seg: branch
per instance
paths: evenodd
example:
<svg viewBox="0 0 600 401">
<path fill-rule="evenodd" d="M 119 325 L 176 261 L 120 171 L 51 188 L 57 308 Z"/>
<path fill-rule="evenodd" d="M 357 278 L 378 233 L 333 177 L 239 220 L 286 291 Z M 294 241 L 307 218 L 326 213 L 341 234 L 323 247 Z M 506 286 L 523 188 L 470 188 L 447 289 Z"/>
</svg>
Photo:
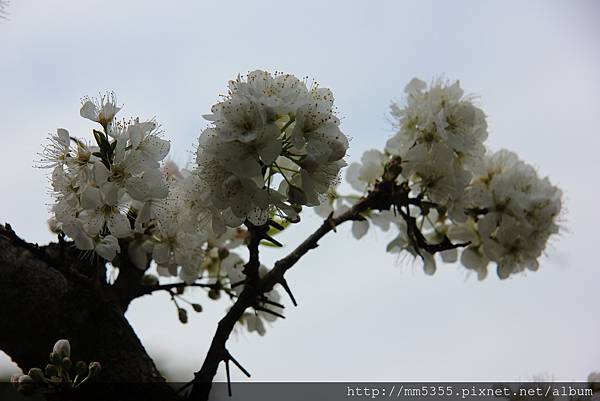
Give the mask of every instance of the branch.
<svg viewBox="0 0 600 401">
<path fill-rule="evenodd" d="M 178 283 L 166 284 L 145 286 L 141 286 L 136 292 L 131 294 L 133 298 L 141 297 L 142 296 L 151 294 L 158 291 L 165 291 L 169 292 L 173 290 L 181 289 L 189 287 L 197 287 L 213 289 L 220 287 L 217 283 L 213 284 L 199 283 L 192 283 L 188 284 L 184 282 L 180 282 Z"/>
<path fill-rule="evenodd" d="M 424 208 L 435 207 L 434 203 L 423 201 L 419 198 L 409 198 L 409 188 L 404 185 L 398 185 L 395 181 L 397 174 L 378 182 L 369 194 L 357 202 L 353 207 L 337 217 L 333 217 L 333 213 L 322 223 L 320 227 L 289 254 L 275 263 L 272 269 L 254 285 L 246 285 L 234 305 L 220 321 L 201 369 L 195 375 L 189 398 L 195 401 L 203 401 L 208 399 L 213 379 L 216 374 L 219 363 L 227 360 L 229 354 L 226 348 L 226 343 L 235 325 L 248 307 L 256 307 L 258 299 L 265 293 L 273 289 L 276 284 L 281 284 L 289 295 L 295 306 L 296 302 L 284 277 L 285 273 L 291 268 L 309 251 L 318 247 L 318 241 L 331 231 L 335 231 L 336 227 L 348 221 L 364 220 L 363 213 L 369 210 L 389 210 L 393 208 L 401 211 L 401 216 L 406 220 L 408 234 L 415 238 L 418 246 L 429 252 L 433 253 L 466 245 L 467 244 L 454 244 L 446 237 L 438 244 L 429 244 L 414 222 L 414 218 L 400 209 L 413 204 Z M 250 250 L 250 260 L 246 266 L 251 266 L 258 261 L 258 244 L 251 241 Z"/>
<path fill-rule="evenodd" d="M 271 290 L 276 283 L 282 282 L 284 273 L 290 268 L 305 254 L 318 246 L 317 242 L 326 234 L 345 221 L 361 219 L 360 213 L 366 211 L 370 206 L 375 205 L 381 196 L 380 192 L 375 191 L 362 200 L 355 204 L 353 208 L 336 218 L 330 217 L 326 219 L 320 227 L 291 253 L 286 257 L 275 263 L 275 267 L 266 275 L 258 281 L 258 286 L 246 285 L 239 297 L 232 307 L 220 321 L 201 369 L 195 373 L 192 390 L 189 396 L 190 400 L 208 400 L 213 378 L 216 374 L 219 363 L 227 359 L 229 353 L 226 348 L 226 343 L 237 322 L 247 308 L 256 305 L 257 299 L 265 292 Z M 251 258 L 253 251 L 251 248 Z"/>
</svg>

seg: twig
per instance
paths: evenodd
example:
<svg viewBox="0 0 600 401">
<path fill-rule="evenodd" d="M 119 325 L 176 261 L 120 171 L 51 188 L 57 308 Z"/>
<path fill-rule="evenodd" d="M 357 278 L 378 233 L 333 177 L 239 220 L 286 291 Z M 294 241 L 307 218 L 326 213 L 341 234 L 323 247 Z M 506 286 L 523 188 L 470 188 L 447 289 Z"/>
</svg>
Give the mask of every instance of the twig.
<svg viewBox="0 0 600 401">
<path fill-rule="evenodd" d="M 364 220 L 362 214 L 368 210 L 389 210 L 393 208 L 400 211 L 402 207 L 408 207 L 409 203 L 425 207 L 433 207 L 429 204 L 423 206 L 419 203 L 419 199 L 408 199 L 409 188 L 404 185 L 396 185 L 394 176 L 389 179 L 379 182 L 367 196 L 361 199 L 350 209 L 335 218 L 332 214 L 328 216 L 318 229 L 289 254 L 275 263 L 274 267 L 263 277 L 259 279 L 253 276 L 250 285 L 245 285 L 244 289 L 232 307 L 220 321 L 201 369 L 196 373 L 193 381 L 187 384 L 193 384 L 189 397 L 192 401 L 204 401 L 208 399 L 213 379 L 217 371 L 219 363 L 227 358 L 228 354 L 225 345 L 235 325 L 247 308 L 254 307 L 265 312 L 264 308 L 256 307 L 258 301 L 263 294 L 273 289 L 276 284 L 281 284 L 296 306 L 296 302 L 284 277 L 285 273 L 297 263 L 299 259 L 311 250 L 317 248 L 319 240 L 342 223 L 349 221 Z M 406 219 L 412 234 L 416 239 L 418 245 L 429 252 L 433 253 L 466 245 L 467 244 L 452 244 L 446 236 L 439 244 L 429 244 L 414 222 L 414 219 L 402 211 L 402 217 Z M 250 260 L 245 266 L 244 272 L 249 280 L 259 265 L 258 254 L 258 245 L 262 230 L 266 230 L 268 225 L 258 227 L 246 224 L 251 234 L 251 239 L 248 245 L 250 253 Z"/>
</svg>

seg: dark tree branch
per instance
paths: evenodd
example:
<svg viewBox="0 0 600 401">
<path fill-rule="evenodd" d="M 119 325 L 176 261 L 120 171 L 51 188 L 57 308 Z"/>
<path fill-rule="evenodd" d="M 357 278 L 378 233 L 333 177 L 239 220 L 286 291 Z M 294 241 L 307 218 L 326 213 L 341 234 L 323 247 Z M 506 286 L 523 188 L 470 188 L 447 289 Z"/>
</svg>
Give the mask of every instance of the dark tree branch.
<svg viewBox="0 0 600 401">
<path fill-rule="evenodd" d="M 247 245 L 249 252 L 249 259 L 245 266 L 243 271 L 246 276 L 245 285 L 250 286 L 255 285 L 259 278 L 259 269 L 260 265 L 259 254 L 259 248 L 260 242 L 264 239 L 269 239 L 268 232 L 269 228 L 267 224 L 261 226 L 257 226 L 246 220 L 245 224 L 248 229 L 249 237 L 249 241 Z"/>
<path fill-rule="evenodd" d="M 264 277 L 258 281 L 258 285 L 246 285 L 234 305 L 220 321 L 201 369 L 196 372 L 189 398 L 193 400 L 208 400 L 212 382 L 220 362 L 225 360 L 228 354 L 225 345 L 237 322 L 247 308 L 255 306 L 260 296 L 273 288 L 275 284 L 282 282 L 284 273 L 290 268 L 305 254 L 311 249 L 316 248 L 320 239 L 338 225 L 346 221 L 358 219 L 361 212 L 365 211 L 372 205 L 376 205 L 380 200 L 381 192 L 375 191 L 362 200 L 355 204 L 353 208 L 336 218 L 330 217 L 324 221 L 317 231 L 310 236 L 291 253 L 286 257 L 276 262 L 275 267 Z M 252 263 L 258 263 L 258 259 L 253 258 L 253 251 L 258 257 L 258 251 L 252 248 L 258 244 L 251 241 L 249 246 Z"/>
<path fill-rule="evenodd" d="M 364 220 L 363 213 L 369 210 L 385 210 L 407 208 L 410 204 L 427 209 L 436 205 L 417 198 L 409 198 L 409 190 L 407 186 L 395 184 L 395 179 L 399 171 L 380 182 L 375 187 L 368 195 L 360 200 L 350 209 L 335 218 L 332 214 L 322 223 L 320 227 L 287 256 L 277 261 L 272 269 L 254 285 L 246 285 L 234 305 L 220 321 L 201 369 L 196 372 L 189 398 L 194 401 L 201 401 L 208 400 L 213 378 L 221 361 L 227 361 L 228 353 L 226 349 L 226 343 L 237 322 L 242 316 L 247 308 L 252 307 L 257 308 L 257 302 L 263 294 L 273 289 L 276 284 L 281 284 L 289 295 L 295 306 L 296 302 L 284 277 L 285 273 L 298 262 L 302 256 L 318 246 L 318 241 L 331 231 L 335 231 L 336 227 L 348 221 Z M 406 213 L 402 212 L 402 216 L 407 222 L 408 234 L 417 238 L 418 245 L 427 251 L 433 253 L 466 245 L 467 244 L 452 244 L 446 236 L 439 244 L 429 244 L 414 222 Z M 259 265 L 258 256 L 258 243 L 251 240 L 249 245 L 250 253 L 250 260 L 246 266 L 246 272 L 249 266 L 254 267 Z M 253 235 L 253 227 L 249 226 L 249 230 Z M 258 307 L 258 311 L 265 309 Z"/>
<path fill-rule="evenodd" d="M 122 239 L 120 242 L 121 253 L 113 260 L 113 264 L 119 269 L 119 274 L 113 285 L 123 312 L 127 310 L 129 305 L 133 299 L 137 298 L 139 293 L 143 288 L 142 281 L 145 271 L 149 266 L 149 262 L 145 269 L 141 269 L 137 267 L 131 262 L 127 256 L 128 242 Z"/>
<path fill-rule="evenodd" d="M 214 289 L 218 289 L 219 287 L 218 283 L 213 284 L 199 283 L 192 283 L 188 284 L 184 282 L 180 282 L 182 283 L 178 283 L 155 285 L 143 285 L 138 287 L 134 292 L 130 294 L 133 299 L 159 291 L 168 291 L 182 289 L 190 287 L 196 287 Z"/>
<path fill-rule="evenodd" d="M 440 243 L 430 244 L 422 233 L 417 227 L 416 218 L 399 208 L 399 212 L 407 224 L 407 233 L 413 243 L 416 252 L 419 253 L 419 249 L 423 249 L 429 253 L 432 254 L 439 252 L 469 245 L 471 242 L 459 243 L 453 244 L 445 234 Z"/>
</svg>

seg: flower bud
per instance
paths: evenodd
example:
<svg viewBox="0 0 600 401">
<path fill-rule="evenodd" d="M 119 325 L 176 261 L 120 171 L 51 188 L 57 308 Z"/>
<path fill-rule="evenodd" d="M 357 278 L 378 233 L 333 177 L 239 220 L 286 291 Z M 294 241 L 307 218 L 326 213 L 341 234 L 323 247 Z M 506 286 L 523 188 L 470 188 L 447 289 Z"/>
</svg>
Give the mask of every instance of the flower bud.
<svg viewBox="0 0 600 401">
<path fill-rule="evenodd" d="M 182 308 L 178 308 L 178 317 L 180 321 L 180 322 L 184 324 L 188 322 L 187 310 L 186 312 L 186 310 Z"/>
<path fill-rule="evenodd" d="M 62 362 L 62 366 L 65 370 L 69 371 L 72 366 L 72 362 L 70 358 L 63 358 Z"/>
<path fill-rule="evenodd" d="M 39 368 L 31 368 L 28 373 L 28 377 L 29 375 L 34 381 L 39 383 L 45 381 L 45 379 L 43 371 Z"/>
<path fill-rule="evenodd" d="M 190 305 L 193 307 L 193 308 L 195 312 L 201 312 L 203 311 L 203 307 L 200 304 L 194 303 Z"/>
<path fill-rule="evenodd" d="M 58 353 L 54 352 L 51 352 L 49 356 L 49 359 L 52 364 L 56 365 L 60 365 L 62 361 L 62 360 Z"/>
<path fill-rule="evenodd" d="M 62 340 L 57 341 L 55 345 L 54 344 L 53 352 L 57 354 L 60 358 L 61 359 L 70 357 L 70 345 L 69 341 L 65 339 L 60 339 Z"/>
<path fill-rule="evenodd" d="M 220 299 L 221 295 L 220 290 L 213 288 L 211 288 L 208 293 L 209 298 L 213 300 L 217 300 Z"/>
<path fill-rule="evenodd" d="M 19 384 L 34 383 L 33 379 L 28 375 L 20 375 L 18 379 L 18 382 Z"/>
<path fill-rule="evenodd" d="M 47 377 L 54 377 L 58 376 L 58 368 L 56 365 L 52 364 L 48 364 L 45 369 L 45 373 Z"/>
<path fill-rule="evenodd" d="M 91 378 L 97 375 L 101 370 L 101 366 L 99 362 L 91 362 L 88 367 L 88 377 Z"/>
<path fill-rule="evenodd" d="M 88 368 L 87 364 L 83 361 L 78 361 L 75 365 L 75 373 L 78 375 L 82 376 L 86 375 Z"/>
</svg>

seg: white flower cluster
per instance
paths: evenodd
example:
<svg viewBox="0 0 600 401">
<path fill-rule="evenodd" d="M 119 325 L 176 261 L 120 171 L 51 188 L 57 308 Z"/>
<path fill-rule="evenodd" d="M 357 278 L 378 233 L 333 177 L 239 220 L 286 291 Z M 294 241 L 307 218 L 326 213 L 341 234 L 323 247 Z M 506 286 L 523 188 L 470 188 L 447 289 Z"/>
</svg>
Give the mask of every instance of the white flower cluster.
<svg viewBox="0 0 600 401">
<path fill-rule="evenodd" d="M 562 207 L 562 192 L 546 178 L 540 178 L 534 168 L 518 159 L 517 155 L 507 150 L 501 150 L 486 156 L 483 173 L 473 180 L 467 191 L 469 208 L 480 210 L 482 217 L 471 223 L 471 227 L 477 226 L 477 237 L 470 236 L 471 245 L 463 252 L 463 265 L 481 272 L 487 264 L 486 258 L 498 264 L 498 276 L 505 278 L 511 274 L 525 269 L 538 270 L 538 259 L 542 254 L 551 235 L 559 232 L 557 221 Z"/>
<path fill-rule="evenodd" d="M 344 159 L 349 141 L 339 128 L 339 119 L 334 115 L 333 96 L 330 90 L 314 84 L 309 88 L 306 82 L 288 74 L 253 71 L 244 78 L 239 77 L 229 83 L 229 95 L 221 102 L 213 105 L 211 115 L 204 116 L 213 124 L 201 133 L 197 154 L 197 167 L 194 172 L 197 177 L 193 200 L 197 201 L 210 212 L 213 230 L 217 233 L 223 233 L 227 227 L 236 227 L 247 220 L 256 225 L 263 225 L 274 214 L 293 220 L 297 219 L 297 213 L 301 205 L 316 206 L 330 187 L 337 182 L 340 169 L 345 165 Z"/>
<path fill-rule="evenodd" d="M 392 116 L 396 118 L 398 125 L 398 132 L 386 143 L 386 150 L 389 154 L 399 156 L 402 161 L 402 175 L 413 182 L 415 189 L 427 195 L 430 200 L 446 208 L 452 214 L 458 207 L 457 219 L 461 216 L 460 205 L 463 193 L 473 174 L 480 165 L 485 152 L 484 142 L 488 136 L 485 115 L 481 109 L 475 106 L 469 97 L 465 97 L 458 81 L 450 85 L 437 81 L 428 88 L 424 82 L 415 78 L 405 87 L 406 105 L 392 104 Z"/>
<path fill-rule="evenodd" d="M 41 161 L 44 166 L 53 168 L 52 177 L 52 186 L 56 203 L 52 208 L 54 215 L 53 228 L 62 232 L 73 239 L 76 246 L 82 250 L 93 250 L 107 260 L 112 260 L 120 250 L 118 239 L 132 236 L 134 227 L 141 227 L 151 215 L 150 209 L 157 200 L 166 198 L 168 191 L 160 170 L 160 161 L 166 157 L 170 146 L 168 141 L 160 138 L 156 123 L 133 121 L 125 123 L 115 123 L 114 118 L 119 109 L 113 95 L 106 95 L 95 101 L 86 98 L 81 109 L 82 116 L 102 125 L 104 132 L 93 130 L 96 144 L 92 145 L 70 135 L 66 129 L 58 129 L 56 135 L 51 136 L 50 143 L 43 152 Z M 130 213 L 133 209 L 140 211 L 135 222 Z"/>
<path fill-rule="evenodd" d="M 483 143 L 487 136 L 485 116 L 482 110 L 474 106 L 469 98 L 465 98 L 458 82 L 448 86 L 438 82 L 427 88 L 424 82 L 413 79 L 406 89 L 407 105 L 403 107 L 396 104 L 392 105 L 392 115 L 397 118 L 399 131 L 387 143 L 385 153 L 375 150 L 364 152 L 360 163 L 352 163 L 347 170 L 347 179 L 353 188 L 363 194 L 381 180 L 391 163 L 400 163 L 401 173 L 396 180 L 397 184 L 408 186 L 411 196 L 417 197 L 429 205 L 424 209 L 414 206 L 408 208 L 425 239 L 431 244 L 439 243 L 446 237 L 455 243 L 469 243 L 460 256 L 460 261 L 466 268 L 476 271 L 481 280 L 487 275 L 487 267 L 491 261 L 496 263 L 499 277 L 503 278 L 527 268 L 535 270 L 550 236 L 558 232 L 557 220 L 561 209 L 561 191 L 545 178 L 541 179 L 532 167 L 519 160 L 514 153 L 504 150 L 494 153 L 487 153 Z M 409 234 L 406 222 L 400 214 L 387 211 L 369 211 L 364 214 L 365 220 L 353 222 L 352 232 L 356 238 L 364 237 L 371 223 L 387 231 L 392 224 L 398 228 L 398 236 L 386 247 L 389 252 L 407 252 L 423 259 L 425 272 L 432 275 L 436 269 L 436 261 L 433 255 L 417 247 Z M 332 191 L 330 198 L 321 205 L 320 210 L 323 215 L 330 212 L 336 202 L 336 213 L 342 213 L 360 198 L 356 196 L 342 196 Z M 460 250 L 455 248 L 440 252 L 441 259 L 448 263 L 457 262 Z"/>
</svg>

